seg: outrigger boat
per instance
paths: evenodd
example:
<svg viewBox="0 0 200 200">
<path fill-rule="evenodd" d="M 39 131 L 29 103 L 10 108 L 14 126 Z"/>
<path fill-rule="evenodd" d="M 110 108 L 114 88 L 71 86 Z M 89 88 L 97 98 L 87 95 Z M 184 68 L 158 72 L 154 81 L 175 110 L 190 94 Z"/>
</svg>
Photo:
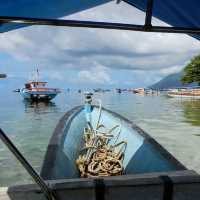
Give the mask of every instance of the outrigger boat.
<svg viewBox="0 0 200 200">
<path fill-rule="evenodd" d="M 51 200 L 81 200 L 85 199 L 90 200 L 122 200 L 128 200 L 132 199 L 137 200 L 189 200 L 199 200 L 200 192 L 200 177 L 196 172 L 188 170 L 160 145 L 153 139 L 138 127 L 123 117 L 109 110 L 91 105 L 77 107 L 66 113 L 60 121 L 51 139 L 40 175 L 36 172 L 19 151 L 2 130 L 0 130 L 0 137 L 2 140 L 21 163 L 34 180 L 37 185 L 13 186 L 6 189 L 0 189 L 0 199 L 23 200 L 34 200 L 38 199 L 42 200 L 46 199 Z M 124 2 L 145 12 L 145 21 L 143 25 L 93 21 L 85 21 L 61 19 L 62 17 L 109 2 L 105 0 L 86 1 L 82 5 L 80 0 L 47 1 L 38 0 L 32 1 L 16 1 L 8 0 L 0 2 L 0 20 L 1 24 L 0 29 L 1 33 L 26 26 L 31 25 L 48 25 L 52 26 L 96 28 L 137 31 L 150 32 L 173 33 L 183 33 L 188 34 L 200 40 L 200 15 L 199 13 L 200 1 L 196 0 L 189 1 L 185 0 L 178 0 L 174 1 L 170 0 L 163 1 L 159 0 L 155 1 L 151 0 L 124 0 Z M 121 123 L 119 138 L 128 142 L 124 155 L 123 165 L 124 171 L 122 175 L 105 177 L 87 178 L 79 178 L 79 172 L 74 162 L 76 159 L 82 146 L 81 142 L 83 133 L 83 128 L 88 125 L 89 119 L 93 128 L 98 121 L 100 109 L 101 111 L 101 123 L 111 127 Z M 152 24 L 152 16 L 153 16 L 169 24 L 171 26 L 156 26 Z"/>
</svg>

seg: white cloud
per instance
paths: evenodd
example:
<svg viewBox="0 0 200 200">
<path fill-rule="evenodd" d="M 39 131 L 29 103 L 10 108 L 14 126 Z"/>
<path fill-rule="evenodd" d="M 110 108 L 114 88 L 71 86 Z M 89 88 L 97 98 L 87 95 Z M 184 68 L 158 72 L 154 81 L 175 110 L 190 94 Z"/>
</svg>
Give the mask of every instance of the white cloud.
<svg viewBox="0 0 200 200">
<path fill-rule="evenodd" d="M 73 28 L 49 27 L 32 26 L 27 28 L 17 30 L 6 33 L 0 35 L 0 51 L 6 53 L 19 60 L 27 63 L 27 67 L 31 68 L 36 65 L 42 68 L 57 71 L 69 69 L 79 70 L 78 75 L 82 82 L 86 80 L 91 83 L 106 84 L 111 83 L 112 75 L 111 70 L 140 70 L 144 77 L 146 71 L 154 73 L 156 78 L 181 69 L 189 59 L 200 51 L 200 43 L 196 40 L 186 35 L 136 32 L 108 30 Z M 69 19 L 92 20 L 131 23 L 143 23 L 144 19 L 144 15 L 142 12 L 132 8 L 124 3 L 117 5 L 114 1 L 104 5 L 81 12 L 67 17 Z M 64 80 L 66 75 L 58 72 L 53 74 L 55 79 Z M 159 20 L 155 20 L 157 25 L 162 23 Z M 152 74 L 151 79 L 154 79 Z"/>
<path fill-rule="evenodd" d="M 160 74 L 164 76 L 167 76 L 165 75 L 176 73 L 181 71 L 182 67 L 183 66 L 173 66 L 169 68 L 167 68 L 160 70 Z"/>
<path fill-rule="evenodd" d="M 65 80 L 66 74 L 66 73 L 61 72 L 57 71 L 53 70 L 55 71 L 50 70 L 49 72 L 48 70 L 48 75 L 47 76 L 49 77 L 46 77 L 47 78 L 54 80 L 63 81 Z M 45 78 L 45 77 L 45 76 L 44 74 L 42 78 Z"/>
<path fill-rule="evenodd" d="M 113 83 L 109 74 L 108 69 L 107 70 L 104 66 L 100 66 L 99 65 L 95 66 L 89 70 L 82 70 L 79 72 L 76 80 L 73 80 L 79 83 L 87 83 L 94 84 L 92 83 L 99 84 L 109 84 L 109 85 Z"/>
<path fill-rule="evenodd" d="M 28 37 L 26 37 L 18 31 L 11 31 L 13 32 L 3 33 L 5 34 L 0 34 L 0 50 L 1 52 L 5 52 L 9 54 L 10 54 L 17 59 L 22 60 L 29 60 L 29 56 L 26 51 L 21 51 L 21 47 L 26 47 L 27 49 L 31 49 L 34 45 Z"/>
</svg>

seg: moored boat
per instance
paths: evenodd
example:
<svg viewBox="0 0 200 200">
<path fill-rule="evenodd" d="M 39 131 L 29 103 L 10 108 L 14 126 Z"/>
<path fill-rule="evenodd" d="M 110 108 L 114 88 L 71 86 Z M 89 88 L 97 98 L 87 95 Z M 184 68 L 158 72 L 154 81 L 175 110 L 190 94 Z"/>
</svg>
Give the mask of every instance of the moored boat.
<svg viewBox="0 0 200 200">
<path fill-rule="evenodd" d="M 21 96 L 25 99 L 36 101 L 49 101 L 56 97 L 60 92 L 60 90 L 56 88 L 50 88 L 46 87 L 47 83 L 48 82 L 38 81 L 39 77 L 39 73 L 37 69 L 37 76 L 36 80 L 25 83 L 25 88 L 21 88 L 19 92 L 20 92 Z"/>
<path fill-rule="evenodd" d="M 48 88 L 44 86 L 48 83 L 46 82 L 39 82 L 33 81 L 25 84 L 25 88 L 20 89 L 20 93 L 23 97 L 24 99 L 33 100 L 37 100 L 35 101 L 42 100 L 46 100 L 48 101 L 56 97 L 60 92 L 60 90 L 56 88 Z"/>
<path fill-rule="evenodd" d="M 144 95 L 145 93 L 145 88 L 135 88 L 137 89 L 133 89 L 133 93 L 137 94 L 141 94 Z"/>
<path fill-rule="evenodd" d="M 183 88 L 171 89 L 171 90 L 167 92 L 167 95 L 170 97 L 176 97 L 187 98 L 191 98 L 200 99 L 200 90 L 197 86 L 197 88 Z"/>
<path fill-rule="evenodd" d="M 5 74 L 1 74 L 0 72 L 0 78 L 6 78 L 8 76 Z"/>
</svg>

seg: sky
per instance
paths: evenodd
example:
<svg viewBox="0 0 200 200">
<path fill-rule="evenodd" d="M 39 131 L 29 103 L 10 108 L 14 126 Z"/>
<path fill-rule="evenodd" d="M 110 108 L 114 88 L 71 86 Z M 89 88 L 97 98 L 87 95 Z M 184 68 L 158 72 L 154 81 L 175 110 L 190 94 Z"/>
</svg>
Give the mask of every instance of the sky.
<svg viewBox="0 0 200 200">
<path fill-rule="evenodd" d="M 200 42 L 193 38 L 182 34 L 148 33 L 126 31 L 95 29 L 73 28 L 39 26 L 31 26 L 11 31 L 6 33 L 0 34 L 0 73 L 7 73 L 9 80 L 17 80 L 19 84 L 30 79 L 32 72 L 38 68 L 40 72 L 40 79 L 47 80 L 50 84 L 64 88 L 94 88 L 98 87 L 109 88 L 119 87 L 123 88 L 146 87 L 158 81 L 169 74 L 179 72 L 190 60 L 194 56 L 200 52 Z M 92 20 L 101 21 L 144 24 L 144 13 L 122 2 L 119 4 L 112 2 L 93 8 L 69 16 L 63 17 L 66 19 Z M 153 19 L 153 24 L 160 25 L 167 25 L 157 19 Z"/>
</svg>

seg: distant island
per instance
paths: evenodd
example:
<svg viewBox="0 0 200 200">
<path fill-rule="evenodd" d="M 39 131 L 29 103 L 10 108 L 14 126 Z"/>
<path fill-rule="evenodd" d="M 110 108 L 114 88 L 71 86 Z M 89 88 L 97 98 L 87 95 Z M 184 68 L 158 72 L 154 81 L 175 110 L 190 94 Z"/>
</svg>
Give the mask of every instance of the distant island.
<svg viewBox="0 0 200 200">
<path fill-rule="evenodd" d="M 181 81 L 181 77 L 183 76 L 184 72 L 185 71 L 181 71 L 181 72 L 168 75 L 158 82 L 148 87 L 149 88 L 157 90 L 167 89 L 171 88 L 186 87 L 197 86 L 197 84 L 196 83 L 188 84 L 183 84 Z"/>
<path fill-rule="evenodd" d="M 6 78 L 8 76 L 5 74 L 0 74 L 0 78 Z"/>
</svg>

